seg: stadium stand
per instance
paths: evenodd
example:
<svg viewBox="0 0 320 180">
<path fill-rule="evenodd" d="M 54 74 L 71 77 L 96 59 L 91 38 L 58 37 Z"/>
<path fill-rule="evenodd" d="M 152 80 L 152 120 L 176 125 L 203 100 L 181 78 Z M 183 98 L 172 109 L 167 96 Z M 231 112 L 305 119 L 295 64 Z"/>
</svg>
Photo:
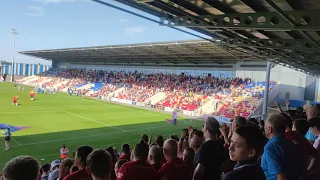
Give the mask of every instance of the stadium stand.
<svg viewBox="0 0 320 180">
<path fill-rule="evenodd" d="M 52 69 L 39 75 L 16 81 L 23 84 L 65 92 L 72 90 L 75 95 L 97 97 L 101 99 L 119 99 L 125 102 L 150 104 L 152 99 L 157 99 L 153 103 L 164 110 L 178 110 L 200 115 L 204 114 L 208 112 L 214 115 L 231 119 L 238 115 L 249 118 L 253 111 L 262 103 L 263 99 L 265 82 L 253 82 L 250 78 L 244 79 L 239 78 L 229 79 L 231 78 L 224 79 L 208 76 L 208 77 L 159 74 L 127 73 L 77 69 L 70 69 L 64 72 Z M 271 91 L 277 83 L 271 81 L 269 84 Z"/>
<path fill-rule="evenodd" d="M 57 91 L 84 96 L 88 96 L 141 106 L 148 106 L 169 112 L 176 110 L 186 115 L 207 117 L 200 131 L 186 125 L 180 135 L 162 134 L 162 143 L 151 141 L 145 133 L 134 147 L 122 146 L 122 153 L 118 154 L 114 148 L 110 146 L 105 150 L 94 150 L 89 146 L 81 146 L 75 149 L 75 162 L 73 167 L 65 165 L 67 160 L 62 161 L 61 168 L 50 173 L 59 172 L 59 180 L 77 179 L 146 180 L 168 179 L 191 180 L 224 179 L 268 180 L 281 179 L 296 180 L 300 179 L 319 180 L 320 128 L 320 105 L 300 107 L 296 110 L 283 111 L 279 105 L 279 113 L 271 114 L 265 119 L 259 122 L 250 116 L 262 105 L 264 98 L 264 87 L 270 84 L 269 94 L 276 88 L 278 82 L 257 82 L 253 79 L 239 78 L 233 75 L 229 79 L 216 76 L 198 76 L 159 74 L 159 71 L 150 73 L 131 73 L 78 69 L 70 69 L 66 71 L 58 70 L 51 70 L 17 81 L 23 84 L 35 86 L 39 89 L 53 88 Z M 117 0 L 119 2 L 150 14 L 161 21 L 156 20 L 128 10 L 122 10 L 159 24 L 192 34 L 176 26 L 188 28 L 206 36 L 204 41 L 183 43 L 155 44 L 140 44 L 135 47 L 129 45 L 96 47 L 87 49 L 77 48 L 54 50 L 22 52 L 24 54 L 51 60 L 56 67 L 69 67 L 64 62 L 75 65 L 79 63 L 85 67 L 91 60 L 95 66 L 103 62 L 106 66 L 113 65 L 139 65 L 147 67 L 146 62 L 154 67 L 160 64 L 165 67 L 169 64 L 173 67 L 203 67 L 210 64 L 213 69 L 225 68 L 237 68 L 244 70 L 249 67 L 262 68 L 259 64 L 235 64 L 231 67 L 230 63 L 257 61 L 269 61 L 266 69 L 270 72 L 271 62 L 305 73 L 319 76 L 319 14 L 320 4 L 314 0 L 295 0 L 275 1 L 269 0 L 221 1 L 173 1 L 141 0 L 131 1 Z M 45 178 L 47 167 L 39 171 L 39 162 L 30 156 L 19 156 L 6 163 L 1 176 L 5 180 L 21 179 L 32 180 Z M 124 151 L 131 157 L 129 162 L 119 159 Z M 94 1 L 100 4 L 111 7 L 107 1 Z M 158 157 L 157 171 L 151 164 Z M 51 168 L 58 167 L 58 160 L 52 162 Z M 231 125 L 219 124 L 221 119 L 226 121 Z M 298 105 L 303 105 L 296 101 L 290 101 Z M 292 78 L 296 81 L 300 83 L 300 79 Z M 164 142 L 166 135 L 169 139 Z M 256 73 L 252 72 L 252 78 Z M 158 153 L 152 149 L 158 149 Z"/>
</svg>

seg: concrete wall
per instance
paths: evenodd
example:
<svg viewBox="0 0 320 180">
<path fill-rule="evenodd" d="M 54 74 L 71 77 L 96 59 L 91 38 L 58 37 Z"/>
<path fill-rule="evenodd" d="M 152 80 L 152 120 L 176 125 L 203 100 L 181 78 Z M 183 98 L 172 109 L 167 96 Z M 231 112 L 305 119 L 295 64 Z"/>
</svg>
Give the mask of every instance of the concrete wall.
<svg viewBox="0 0 320 180">
<path fill-rule="evenodd" d="M 307 75 L 306 79 L 306 83 L 305 94 L 304 100 L 315 101 L 317 99 L 318 87 L 318 80 L 317 80 L 318 78 L 308 75 Z"/>
<path fill-rule="evenodd" d="M 279 82 L 280 80 L 279 97 L 281 99 L 289 99 L 300 100 L 304 100 L 305 95 L 306 79 L 307 75 L 303 73 L 283 66 L 277 65 L 272 69 L 271 74 L 271 80 Z"/>
</svg>

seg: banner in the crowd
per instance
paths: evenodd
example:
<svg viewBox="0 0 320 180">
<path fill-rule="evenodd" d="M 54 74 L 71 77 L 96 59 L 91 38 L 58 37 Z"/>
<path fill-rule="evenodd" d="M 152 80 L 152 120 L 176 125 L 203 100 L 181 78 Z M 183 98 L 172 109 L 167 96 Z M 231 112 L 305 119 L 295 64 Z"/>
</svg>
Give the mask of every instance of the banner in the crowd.
<svg viewBox="0 0 320 180">
<path fill-rule="evenodd" d="M 203 119 L 207 119 L 209 117 L 213 117 L 219 121 L 221 123 L 225 123 L 229 125 L 233 122 L 230 122 L 231 119 L 229 118 L 218 116 L 211 115 L 205 114 L 204 115 L 200 117 Z"/>
<path fill-rule="evenodd" d="M 173 112 L 174 110 L 174 109 L 169 107 L 165 107 L 164 110 L 169 112 Z"/>
<path fill-rule="evenodd" d="M 195 115 L 194 111 L 189 111 L 183 110 L 183 114 L 186 115 L 191 116 L 195 116 Z"/>
<path fill-rule="evenodd" d="M 128 104 L 132 104 L 133 102 L 129 100 L 122 99 L 114 98 L 109 99 L 112 101 Z"/>
<path fill-rule="evenodd" d="M 146 105 L 146 104 L 142 102 L 136 102 L 136 104 L 135 105 L 143 107 L 147 106 Z"/>
</svg>

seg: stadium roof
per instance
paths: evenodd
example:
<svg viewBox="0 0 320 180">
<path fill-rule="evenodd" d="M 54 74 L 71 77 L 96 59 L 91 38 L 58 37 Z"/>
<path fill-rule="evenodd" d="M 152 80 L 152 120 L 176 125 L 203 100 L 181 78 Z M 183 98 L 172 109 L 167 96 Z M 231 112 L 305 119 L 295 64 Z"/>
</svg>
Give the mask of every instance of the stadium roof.
<svg viewBox="0 0 320 180">
<path fill-rule="evenodd" d="M 44 59 L 58 61 L 77 63 L 117 64 L 162 65 L 203 65 L 207 64 L 214 65 L 230 64 L 242 61 L 256 61 L 261 60 L 261 58 L 246 52 L 246 50 L 240 47 L 232 48 L 223 47 L 217 44 L 204 40 L 193 40 L 191 41 L 165 42 L 154 43 L 132 44 L 124 45 L 106 46 L 86 47 L 63 49 L 29 51 L 19 52 L 22 54 L 37 57 Z"/>
<path fill-rule="evenodd" d="M 104 5 L 109 6 L 149 20 L 164 26 L 168 26 L 175 29 L 182 30 L 178 27 L 186 27 L 206 35 L 213 38 L 203 38 L 208 41 L 196 41 L 143 44 L 97 47 L 54 50 L 20 52 L 23 54 L 53 60 L 80 62 L 93 61 L 98 63 L 117 64 L 156 64 L 160 65 L 164 63 L 175 64 L 183 64 L 198 65 L 211 63 L 218 64 L 233 63 L 238 61 L 261 60 L 266 60 L 285 65 L 300 71 L 320 76 L 320 20 L 319 16 L 320 4 L 318 0 L 206 0 L 114 0 L 127 5 L 151 14 L 159 18 L 158 21 L 122 8 L 109 4 L 107 0 L 91 0 Z"/>
<path fill-rule="evenodd" d="M 222 47 L 231 48 L 242 48 L 264 59 L 268 57 L 277 63 L 287 65 L 293 68 L 314 74 L 320 74 L 320 20 L 319 16 L 320 4 L 318 0 L 116 0 L 116 1 L 146 12 L 158 17 L 159 19 L 159 24 L 174 28 L 181 27 L 187 27 L 191 29 L 207 35 L 213 38 L 221 40 Z M 105 0 L 91 0 L 107 6 L 112 6 Z M 143 18 L 149 19 L 138 14 L 134 14 Z"/>
</svg>

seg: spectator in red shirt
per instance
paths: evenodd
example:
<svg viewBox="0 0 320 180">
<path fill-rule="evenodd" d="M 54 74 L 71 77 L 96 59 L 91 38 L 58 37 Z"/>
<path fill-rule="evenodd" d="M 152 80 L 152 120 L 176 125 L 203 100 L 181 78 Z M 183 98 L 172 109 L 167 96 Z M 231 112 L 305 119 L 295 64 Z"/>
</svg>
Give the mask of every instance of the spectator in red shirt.
<svg viewBox="0 0 320 180">
<path fill-rule="evenodd" d="M 117 159 L 124 159 L 128 161 L 130 161 L 130 148 L 129 144 L 123 144 L 121 148 L 122 149 L 121 156 Z"/>
<path fill-rule="evenodd" d="M 93 180 L 111 180 L 111 172 L 113 171 L 112 166 L 113 166 L 111 157 L 109 153 L 109 152 L 106 151 L 102 149 L 96 149 L 91 152 L 86 159 L 86 163 L 87 165 L 86 169 L 89 174 L 91 174 Z"/>
<path fill-rule="evenodd" d="M 159 180 L 159 176 L 157 172 L 154 168 L 153 166 L 148 163 L 147 162 L 148 153 L 149 149 L 148 145 L 142 140 L 137 144 L 136 145 L 132 152 L 133 157 L 133 161 L 132 162 L 128 162 L 122 165 L 117 175 L 117 180 Z"/>
<path fill-rule="evenodd" d="M 105 150 L 109 152 L 111 156 L 113 164 L 115 164 L 117 162 L 118 158 L 116 151 L 117 150 L 110 146 L 105 149 Z"/>
<path fill-rule="evenodd" d="M 71 168 L 73 167 L 74 163 L 72 159 L 68 158 L 64 159 L 63 160 L 59 168 L 59 179 L 61 179 L 61 180 L 66 176 L 71 173 Z"/>
<path fill-rule="evenodd" d="M 121 159 L 117 161 L 114 166 L 114 173 L 117 174 L 118 174 L 119 170 L 122 166 L 124 163 L 128 162 L 128 161 L 124 159 Z"/>
<path fill-rule="evenodd" d="M 156 137 L 155 142 L 156 143 L 158 147 L 163 148 L 164 140 L 163 136 L 160 135 Z"/>
<path fill-rule="evenodd" d="M 149 163 L 158 171 L 159 169 L 160 171 L 160 169 L 162 165 L 161 161 L 162 159 L 162 151 L 158 146 L 154 145 L 150 148 L 148 158 Z"/>
<path fill-rule="evenodd" d="M 149 139 L 148 135 L 144 134 L 141 136 L 141 140 L 142 140 L 147 144 L 149 144 Z"/>
<path fill-rule="evenodd" d="M 159 172 L 161 177 L 161 179 L 172 180 L 178 180 L 176 179 L 183 180 L 189 180 L 191 176 L 191 169 L 183 160 L 178 158 L 177 155 L 178 146 L 176 141 L 172 139 L 169 139 L 165 141 L 164 145 L 164 149 L 163 153 L 167 162 L 163 164 Z"/>
<path fill-rule="evenodd" d="M 286 120 L 286 128 L 285 137 L 289 140 L 298 145 L 303 154 L 307 169 L 305 169 L 305 171 L 310 170 L 313 168 L 315 161 L 317 157 L 317 152 L 305 137 L 306 132 L 308 131 L 309 125 L 307 120 L 305 119 L 299 119 L 295 120 L 295 127 L 293 128 L 293 122 L 288 115 L 284 113 L 279 113 L 284 116 Z M 297 132 L 292 130 L 298 130 L 300 133 Z M 307 160 L 311 159 L 310 160 L 310 161 Z"/>
<path fill-rule="evenodd" d="M 87 167 L 86 160 L 87 156 L 93 151 L 93 148 L 89 146 L 81 146 L 77 148 L 75 154 L 75 163 L 79 169 L 79 170 L 66 176 L 63 180 L 92 180 L 92 178 L 90 174 L 86 171 L 86 165 Z"/>
</svg>

